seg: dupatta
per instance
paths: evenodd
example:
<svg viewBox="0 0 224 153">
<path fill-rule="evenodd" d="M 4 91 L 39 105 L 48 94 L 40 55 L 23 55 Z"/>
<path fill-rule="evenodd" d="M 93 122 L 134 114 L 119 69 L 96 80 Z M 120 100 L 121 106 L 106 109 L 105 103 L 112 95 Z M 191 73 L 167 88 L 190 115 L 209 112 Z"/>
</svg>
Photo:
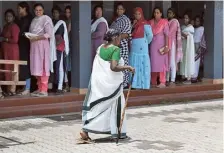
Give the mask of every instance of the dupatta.
<svg viewBox="0 0 224 153">
<path fill-rule="evenodd" d="M 164 27 L 168 24 L 168 21 L 165 19 L 160 19 L 158 23 L 156 24 L 155 25 L 155 20 L 153 19 L 149 21 L 149 25 L 150 24 L 152 29 L 153 35 L 156 35 L 163 31 Z"/>
<path fill-rule="evenodd" d="M 182 61 L 183 57 L 182 45 L 181 32 L 180 25 L 177 19 L 173 19 L 170 21 L 170 25 L 172 22 L 176 22 L 177 24 L 177 30 L 176 41 L 177 39 L 176 46 L 176 63 L 178 63 Z M 171 43 L 169 40 L 170 46 L 171 46 L 172 41 Z"/>
</svg>

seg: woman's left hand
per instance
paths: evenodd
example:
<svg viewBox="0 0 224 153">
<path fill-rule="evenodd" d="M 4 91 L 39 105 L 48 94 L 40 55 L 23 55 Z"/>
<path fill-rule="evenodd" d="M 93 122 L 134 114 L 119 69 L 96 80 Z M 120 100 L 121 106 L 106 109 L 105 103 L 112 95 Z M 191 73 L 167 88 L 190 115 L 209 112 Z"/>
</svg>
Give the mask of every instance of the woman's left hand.
<svg viewBox="0 0 224 153">
<path fill-rule="evenodd" d="M 168 53 L 169 52 L 169 48 L 166 46 L 164 49 L 164 54 Z"/>
</svg>

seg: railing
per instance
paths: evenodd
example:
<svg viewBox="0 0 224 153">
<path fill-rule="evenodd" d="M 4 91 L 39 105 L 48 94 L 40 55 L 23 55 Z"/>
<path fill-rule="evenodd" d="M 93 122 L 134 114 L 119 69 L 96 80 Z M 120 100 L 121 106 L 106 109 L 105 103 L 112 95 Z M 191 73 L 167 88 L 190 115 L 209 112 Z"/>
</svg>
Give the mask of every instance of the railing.
<svg viewBox="0 0 224 153">
<path fill-rule="evenodd" d="M 4 70 L 0 69 L 0 73 L 11 73 L 12 75 L 12 81 L 0 81 L 0 85 L 24 85 L 27 83 L 24 81 L 19 81 L 19 66 L 22 65 L 27 65 L 27 61 L 10 60 L 9 60 L 0 60 L 0 64 L 10 64 L 14 65 L 14 69 L 12 70 Z"/>
</svg>

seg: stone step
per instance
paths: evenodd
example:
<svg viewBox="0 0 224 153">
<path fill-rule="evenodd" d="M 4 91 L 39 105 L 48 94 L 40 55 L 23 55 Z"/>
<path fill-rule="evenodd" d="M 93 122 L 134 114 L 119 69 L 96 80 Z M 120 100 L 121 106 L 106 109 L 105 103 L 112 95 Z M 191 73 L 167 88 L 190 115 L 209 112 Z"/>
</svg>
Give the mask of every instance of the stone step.
<svg viewBox="0 0 224 153">
<path fill-rule="evenodd" d="M 78 100 L 80 101 L 64 102 L 49 103 L 45 104 L 45 103 L 33 105 L 18 106 L 0 107 L 0 119 L 27 116 L 34 116 L 45 115 L 60 114 L 77 112 L 81 112 L 82 104 L 83 104 L 83 100 Z M 159 95 L 143 96 L 130 97 L 128 103 L 128 107 L 138 106 L 158 104 L 166 104 L 180 102 L 194 101 L 201 100 L 218 99 L 223 98 L 223 91 L 221 90 L 211 90 L 209 91 L 192 92 L 182 93 L 176 93 Z"/>
<path fill-rule="evenodd" d="M 73 102 L 79 101 L 83 101 L 85 97 L 85 95 L 80 95 L 72 93 L 66 93 L 68 94 L 60 95 L 56 95 L 52 94 L 47 97 L 38 98 L 34 97 L 28 97 L 30 96 L 24 97 L 14 97 L 3 99 L 0 100 L 0 108 L 5 107 L 23 106 L 32 105 L 51 104 L 61 103 L 75 101 Z M 131 97 L 151 96 L 152 95 L 154 96 L 179 93 L 195 92 L 204 91 L 222 90 L 224 85 L 220 84 L 195 84 L 193 85 L 181 85 L 174 87 L 169 87 L 161 89 L 155 88 L 148 90 L 132 90 L 130 96 Z M 125 96 L 127 93 L 127 91 L 125 91 Z"/>
</svg>

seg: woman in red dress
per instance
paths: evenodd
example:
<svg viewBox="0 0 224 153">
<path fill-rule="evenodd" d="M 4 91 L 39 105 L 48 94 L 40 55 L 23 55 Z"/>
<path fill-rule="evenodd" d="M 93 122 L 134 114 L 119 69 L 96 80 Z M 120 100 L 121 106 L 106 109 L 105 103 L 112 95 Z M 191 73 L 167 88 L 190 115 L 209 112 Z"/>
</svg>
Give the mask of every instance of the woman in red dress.
<svg viewBox="0 0 224 153">
<path fill-rule="evenodd" d="M 6 9 L 5 15 L 6 25 L 5 25 L 1 34 L 2 40 L 2 46 L 3 56 L 5 60 L 19 60 L 19 49 L 18 42 L 19 34 L 20 30 L 18 26 L 14 23 L 15 19 L 15 14 L 13 10 L 9 9 L 7 11 Z M 7 91 L 8 94 L 11 95 L 15 94 L 16 88 L 16 86 L 14 85 L 12 86 L 8 86 Z M 5 80 L 8 81 L 12 81 L 12 76 L 10 73 L 6 73 L 5 76 Z M 13 65 L 5 65 L 5 70 L 13 70 Z"/>
</svg>

